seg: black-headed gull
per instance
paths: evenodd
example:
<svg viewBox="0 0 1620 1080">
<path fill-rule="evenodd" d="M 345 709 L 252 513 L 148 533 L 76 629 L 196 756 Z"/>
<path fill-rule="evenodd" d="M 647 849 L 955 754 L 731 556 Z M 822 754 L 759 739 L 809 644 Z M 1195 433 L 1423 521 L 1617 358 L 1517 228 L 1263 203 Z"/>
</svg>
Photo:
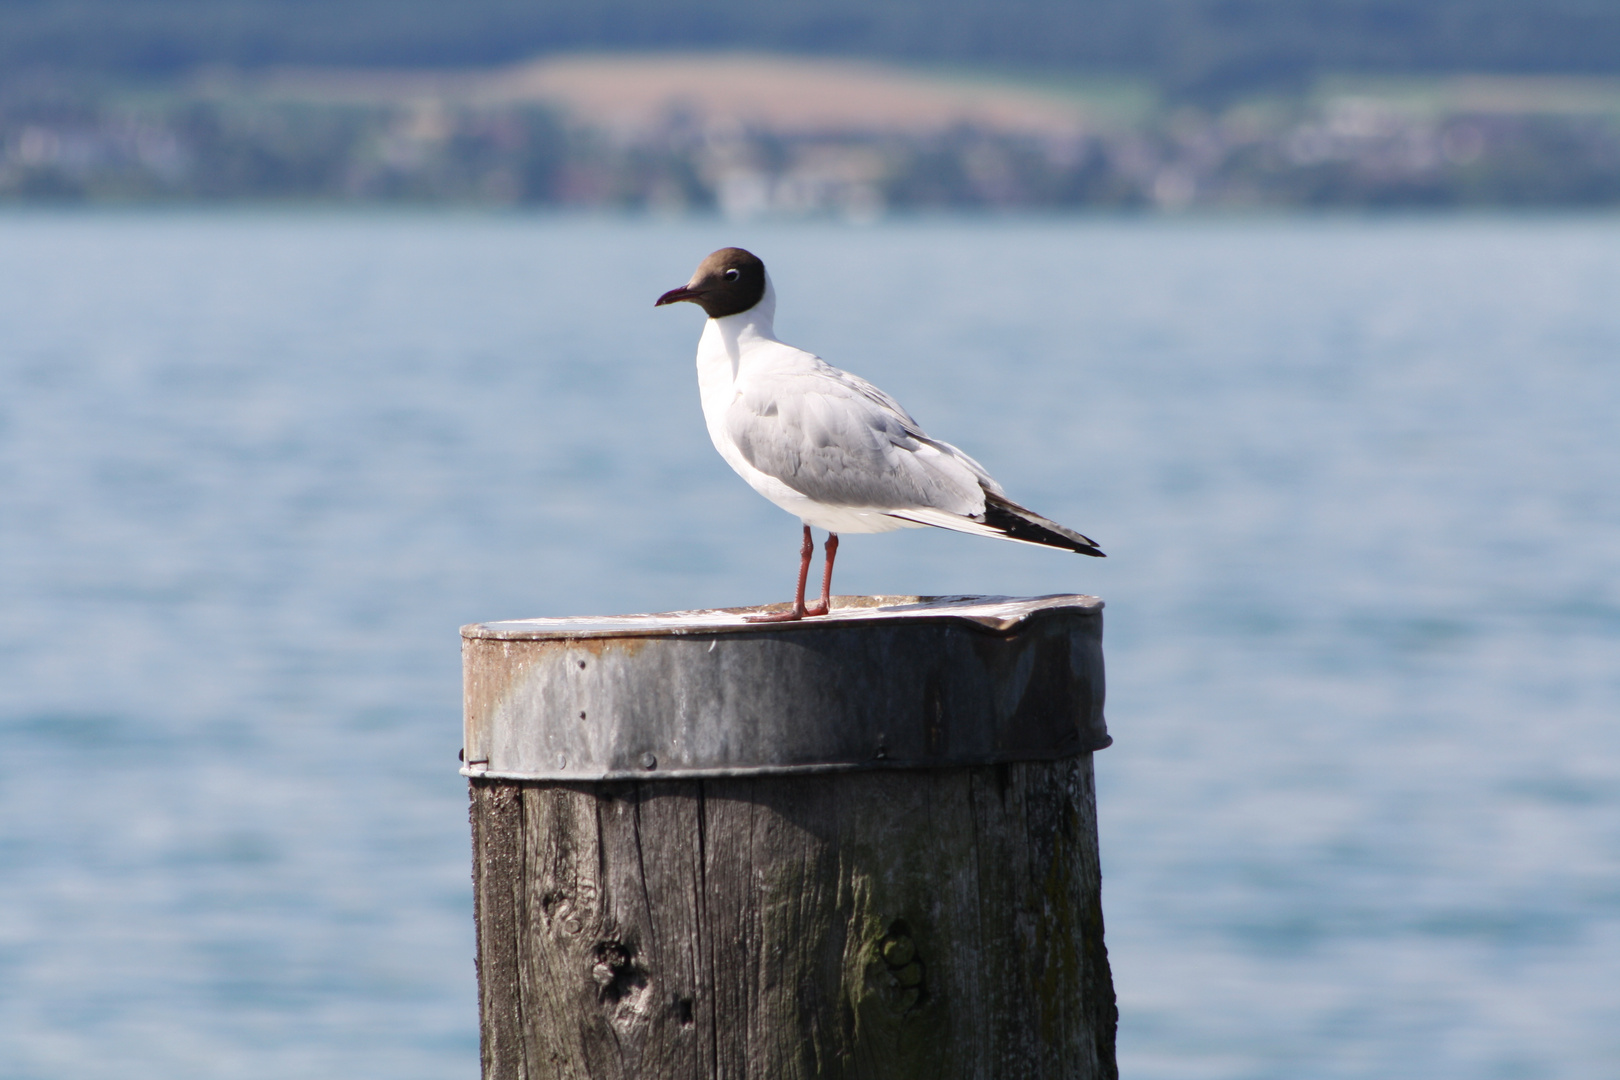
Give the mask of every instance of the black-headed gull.
<svg viewBox="0 0 1620 1080">
<path fill-rule="evenodd" d="M 896 400 L 869 383 L 774 337 L 775 292 L 762 260 L 744 249 L 726 247 L 707 256 L 687 284 L 662 294 L 655 306 L 691 300 L 709 315 L 698 346 L 697 365 L 702 406 L 711 439 L 724 460 L 760 494 L 801 519 L 804 529 L 797 588 L 792 611 L 754 618 L 758 621 L 794 620 L 827 613 L 838 534 L 883 532 L 906 527 L 933 526 L 1102 557 L 1094 541 L 1014 503 L 978 463 L 952 445 L 929 437 Z M 803 595 L 813 553 L 812 526 L 829 531 L 820 602 L 808 608 Z"/>
</svg>

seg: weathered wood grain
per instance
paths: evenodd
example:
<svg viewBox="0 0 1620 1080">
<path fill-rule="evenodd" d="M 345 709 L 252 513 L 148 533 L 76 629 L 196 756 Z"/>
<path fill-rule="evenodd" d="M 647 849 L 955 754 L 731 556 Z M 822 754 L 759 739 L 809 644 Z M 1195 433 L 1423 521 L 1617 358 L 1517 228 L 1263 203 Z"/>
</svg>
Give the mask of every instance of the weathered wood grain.
<svg viewBox="0 0 1620 1080">
<path fill-rule="evenodd" d="M 523 899 L 527 884 L 522 846 L 512 840 L 523 835 L 520 790 L 510 786 L 471 784 L 471 817 L 475 890 L 475 920 L 478 932 L 477 969 L 480 992 L 480 1012 L 483 1076 L 528 1078 L 520 1024 L 523 1003 L 520 994 L 520 954 L 528 951 L 521 945 L 528 923 L 522 916 Z"/>
<path fill-rule="evenodd" d="M 1103 937 L 1091 755 L 1066 759 L 951 768 L 753 777 L 588 782 L 471 779 L 484 1071 L 487 1080 L 685 1080 L 908 1080 L 1090 1080 L 1114 1076 L 1115 1006 Z"/>
</svg>

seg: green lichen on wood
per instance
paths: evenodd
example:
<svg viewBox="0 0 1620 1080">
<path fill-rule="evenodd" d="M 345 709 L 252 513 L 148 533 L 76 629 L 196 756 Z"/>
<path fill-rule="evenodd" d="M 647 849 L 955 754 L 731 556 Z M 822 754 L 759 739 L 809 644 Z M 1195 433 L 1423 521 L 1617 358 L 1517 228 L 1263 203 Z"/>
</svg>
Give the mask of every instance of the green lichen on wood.
<svg viewBox="0 0 1620 1080">
<path fill-rule="evenodd" d="M 846 1009 L 845 1041 L 840 1057 L 844 1077 L 892 1077 L 896 1080 L 938 1080 L 943 1075 L 947 1017 L 943 1010 L 929 1008 L 911 922 L 891 916 L 900 900 L 892 886 L 852 868 L 845 878 L 842 894 L 848 901 L 842 985 Z M 909 962 L 898 969 L 886 957 L 885 952 L 903 939 Z M 899 975 L 908 965 L 917 969 L 917 983 L 908 986 Z"/>
</svg>

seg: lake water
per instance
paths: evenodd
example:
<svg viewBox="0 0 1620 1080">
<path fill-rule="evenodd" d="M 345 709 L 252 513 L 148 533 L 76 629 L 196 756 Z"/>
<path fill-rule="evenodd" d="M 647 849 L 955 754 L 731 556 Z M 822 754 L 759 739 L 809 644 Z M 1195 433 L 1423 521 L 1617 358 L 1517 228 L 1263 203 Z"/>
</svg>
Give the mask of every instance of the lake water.
<svg viewBox="0 0 1620 1080">
<path fill-rule="evenodd" d="M 930 530 L 845 539 L 836 586 L 845 593 L 1093 593 L 1106 597 L 1112 748 L 1097 756 L 1108 940 L 1121 1002 L 1121 1068 L 1130 1080 L 1610 1079 L 1620 1067 L 1620 219 L 938 220 L 851 226 L 486 216 L 136 213 L 0 215 L 0 1074 L 12 1079 L 473 1078 L 478 1068 L 464 783 L 459 776 L 459 624 L 498 618 L 745 604 L 789 597 L 799 527 L 736 479 L 707 444 L 691 368 L 700 312 L 650 306 L 714 247 L 739 242 L 767 258 L 781 293 L 779 332 L 891 390 L 930 431 L 977 456 L 1015 497 L 1101 541 L 1106 562 Z"/>
</svg>

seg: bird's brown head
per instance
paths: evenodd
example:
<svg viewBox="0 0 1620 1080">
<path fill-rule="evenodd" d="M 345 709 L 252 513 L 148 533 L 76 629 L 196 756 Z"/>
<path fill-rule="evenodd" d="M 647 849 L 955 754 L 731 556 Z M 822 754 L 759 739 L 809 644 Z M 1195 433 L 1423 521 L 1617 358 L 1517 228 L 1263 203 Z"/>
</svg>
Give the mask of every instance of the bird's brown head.
<svg viewBox="0 0 1620 1080">
<path fill-rule="evenodd" d="M 763 261 L 742 248 L 729 247 L 715 251 L 704 260 L 686 285 L 666 292 L 655 303 L 655 307 L 688 300 L 700 306 L 710 318 L 720 318 L 747 311 L 760 302 L 766 292 L 766 276 Z"/>
</svg>

